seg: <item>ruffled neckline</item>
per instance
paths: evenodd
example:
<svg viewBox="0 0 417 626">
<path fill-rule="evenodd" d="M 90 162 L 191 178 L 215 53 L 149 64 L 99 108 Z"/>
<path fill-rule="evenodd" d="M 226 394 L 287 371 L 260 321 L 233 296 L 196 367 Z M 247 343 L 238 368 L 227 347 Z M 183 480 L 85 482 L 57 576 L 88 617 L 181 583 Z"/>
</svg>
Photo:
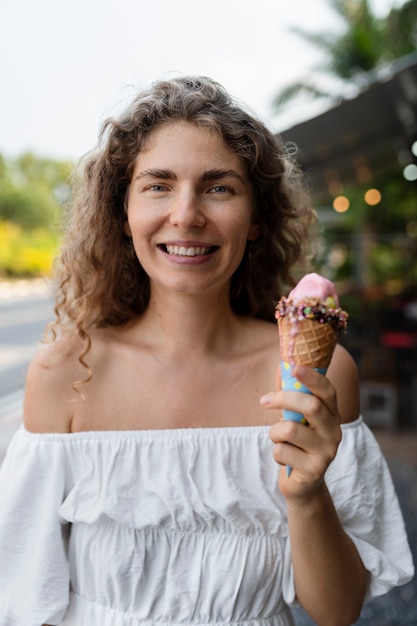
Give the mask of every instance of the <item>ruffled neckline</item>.
<svg viewBox="0 0 417 626">
<path fill-rule="evenodd" d="M 55 440 L 59 441 L 93 439 L 101 440 L 112 439 L 131 439 L 136 438 L 145 440 L 148 439 L 164 439 L 168 437 L 175 439 L 183 439 L 221 437 L 230 438 L 231 436 L 236 437 L 249 437 L 269 432 L 271 425 L 264 424 L 247 426 L 203 427 L 198 427 L 163 429 L 103 430 L 98 430 L 80 431 L 68 433 L 37 433 L 27 430 L 23 423 L 20 428 L 21 434 L 25 437 L 29 438 Z M 363 419 L 360 415 L 356 420 L 351 422 L 342 424 L 342 430 L 348 430 L 356 428 L 362 424 Z"/>
</svg>

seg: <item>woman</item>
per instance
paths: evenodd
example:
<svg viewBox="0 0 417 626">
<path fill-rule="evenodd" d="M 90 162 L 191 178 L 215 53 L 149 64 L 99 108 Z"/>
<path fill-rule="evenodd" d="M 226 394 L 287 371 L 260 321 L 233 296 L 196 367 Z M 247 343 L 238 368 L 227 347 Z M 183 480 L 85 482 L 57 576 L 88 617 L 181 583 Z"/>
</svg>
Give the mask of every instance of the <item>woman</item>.
<svg viewBox="0 0 417 626">
<path fill-rule="evenodd" d="M 208 78 L 181 78 L 161 82 L 138 96 L 121 118 L 105 123 L 99 148 L 86 161 L 84 179 L 76 197 L 61 258 L 53 340 L 43 345 L 28 372 L 24 410 L 25 424 L 12 443 L 1 473 L 0 555 L 3 568 L 0 626 L 55 624 L 118 626 L 158 623 L 206 624 L 240 622 L 292 625 L 289 603 L 298 601 L 318 624 L 351 624 L 359 615 L 363 601 L 409 579 L 413 568 L 401 517 L 387 469 L 372 437 L 359 418 L 357 372 L 347 351 L 337 346 L 326 378 L 309 368 L 295 368 L 295 376 L 312 391 L 312 395 L 284 392 L 276 384 L 279 349 L 273 307 L 282 291 L 293 284 L 305 258 L 312 222 L 296 168 L 273 134 L 232 100 L 220 85 Z M 311 427 L 279 420 L 283 408 L 302 410 Z M 292 468 L 289 479 L 282 468 L 287 464 Z"/>
</svg>

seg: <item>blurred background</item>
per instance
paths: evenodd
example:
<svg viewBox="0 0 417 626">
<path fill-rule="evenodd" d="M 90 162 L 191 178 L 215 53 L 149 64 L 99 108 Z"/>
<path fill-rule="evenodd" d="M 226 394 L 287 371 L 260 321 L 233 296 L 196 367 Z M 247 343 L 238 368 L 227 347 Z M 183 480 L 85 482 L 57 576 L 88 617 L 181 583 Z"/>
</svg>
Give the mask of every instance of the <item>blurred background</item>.
<svg viewBox="0 0 417 626">
<path fill-rule="evenodd" d="M 183 73 L 206 74 L 218 80 L 297 150 L 297 158 L 309 181 L 312 204 L 320 220 L 322 243 L 316 262 L 317 270 L 337 283 L 343 307 L 350 312 L 348 333 L 342 340 L 358 363 L 361 377 L 362 410 L 368 424 L 374 429 L 389 458 L 415 551 L 417 540 L 415 480 L 417 468 L 417 0 L 213 0 L 201 6 L 188 0 L 142 2 L 138 0 L 73 0 L 70 4 L 46 0 L 18 0 L 0 6 L 0 65 L 2 93 L 0 124 L 0 455 L 20 419 L 25 370 L 46 323 L 53 317 L 53 288 L 50 279 L 53 260 L 59 248 L 64 207 L 71 201 L 70 179 L 77 159 L 94 147 L 102 121 L 122 108 L 136 91 L 157 79 Z M 360 624 L 410 626 L 417 623 L 417 593 L 415 581 L 364 616 Z"/>
</svg>

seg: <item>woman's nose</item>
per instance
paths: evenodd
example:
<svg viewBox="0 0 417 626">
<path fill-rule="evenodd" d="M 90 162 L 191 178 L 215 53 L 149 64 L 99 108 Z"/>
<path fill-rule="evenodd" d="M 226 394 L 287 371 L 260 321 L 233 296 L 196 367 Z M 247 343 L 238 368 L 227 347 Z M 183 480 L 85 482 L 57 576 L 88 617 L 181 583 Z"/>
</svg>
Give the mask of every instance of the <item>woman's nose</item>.
<svg viewBox="0 0 417 626">
<path fill-rule="evenodd" d="M 178 195 L 173 201 L 173 204 L 170 215 L 170 220 L 173 225 L 184 228 L 203 227 L 206 221 L 204 214 L 202 201 L 198 198 L 196 194 L 187 191 Z"/>
</svg>

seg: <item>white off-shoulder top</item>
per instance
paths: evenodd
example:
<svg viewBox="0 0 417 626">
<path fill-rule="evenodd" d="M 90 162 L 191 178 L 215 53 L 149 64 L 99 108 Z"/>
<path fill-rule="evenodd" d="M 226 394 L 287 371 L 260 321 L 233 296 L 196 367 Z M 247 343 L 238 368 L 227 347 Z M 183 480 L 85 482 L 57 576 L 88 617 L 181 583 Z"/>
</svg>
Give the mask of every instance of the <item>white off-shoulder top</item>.
<svg viewBox="0 0 417 626">
<path fill-rule="evenodd" d="M 0 626 L 39 626 L 43 624 L 82 626 L 215 625 L 238 623 L 242 626 L 287 626 L 293 623 L 288 605 L 296 601 L 287 526 L 286 506 L 277 484 L 279 468 L 273 460 L 268 426 L 196 429 L 85 432 L 69 434 L 33 434 L 22 428 L 14 436 L 0 471 Z M 326 480 L 345 531 L 352 537 L 367 569 L 372 575 L 368 598 L 387 592 L 391 587 L 407 582 L 414 572 L 401 514 L 387 465 L 373 436 L 361 419 L 343 427 L 343 438 L 336 458 L 327 471 Z"/>
</svg>

